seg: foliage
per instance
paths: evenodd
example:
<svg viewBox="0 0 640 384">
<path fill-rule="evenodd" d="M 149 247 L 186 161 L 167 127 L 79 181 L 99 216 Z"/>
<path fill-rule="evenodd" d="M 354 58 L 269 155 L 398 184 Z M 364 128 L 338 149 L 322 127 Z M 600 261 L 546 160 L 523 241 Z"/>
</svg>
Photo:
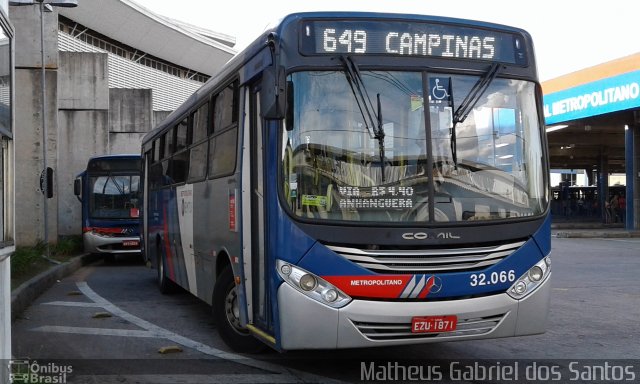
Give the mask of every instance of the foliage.
<svg viewBox="0 0 640 384">
<path fill-rule="evenodd" d="M 82 236 L 69 236 L 60 239 L 57 244 L 51 244 L 49 248 L 49 261 L 44 256 L 47 252 L 46 247 L 44 242 L 39 242 L 33 246 L 18 246 L 11 258 L 11 273 L 12 287 L 23 282 L 43 271 L 56 265 L 55 261 L 61 263 L 68 260 L 73 256 L 81 254 L 83 250 Z"/>
<path fill-rule="evenodd" d="M 25 274 L 37 264 L 40 262 L 45 251 L 45 247 L 43 243 L 39 243 L 31 247 L 16 247 L 15 253 L 11 256 L 11 275 L 16 277 Z"/>
</svg>

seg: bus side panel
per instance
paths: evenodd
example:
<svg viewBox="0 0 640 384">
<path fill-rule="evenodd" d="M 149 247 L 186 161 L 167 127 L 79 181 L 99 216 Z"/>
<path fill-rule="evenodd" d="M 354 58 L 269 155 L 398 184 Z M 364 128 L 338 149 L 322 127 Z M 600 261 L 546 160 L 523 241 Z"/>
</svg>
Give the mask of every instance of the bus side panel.
<svg viewBox="0 0 640 384">
<path fill-rule="evenodd" d="M 196 287 L 194 294 L 203 301 L 211 304 L 216 273 L 221 272 L 216 270 L 217 258 L 226 257 L 233 263 L 240 255 L 240 244 L 239 233 L 230 229 L 229 214 L 229 193 L 237 188 L 235 176 L 230 176 L 205 181 L 192 185 L 193 195 L 193 238 L 194 272 L 185 274 L 196 279 L 190 284 L 185 281 L 184 287 L 188 289 L 190 285 Z"/>
<path fill-rule="evenodd" d="M 215 272 L 215 250 L 213 238 L 211 234 L 215 232 L 216 221 L 212 210 L 210 198 L 212 187 L 212 181 L 206 180 L 193 185 L 193 238 L 196 279 L 194 283 L 197 288 L 196 296 L 208 303 L 211 304 Z"/>
<path fill-rule="evenodd" d="M 153 190 L 150 183 L 147 196 L 146 194 L 144 199 L 148 199 L 147 210 L 145 213 L 145 219 L 147 222 L 147 248 L 146 253 L 148 258 L 154 267 L 158 269 L 158 257 L 163 251 L 162 244 L 163 226 L 161 205 L 163 190 Z"/>
<path fill-rule="evenodd" d="M 175 194 L 175 190 L 173 187 L 162 191 L 162 198 L 163 200 L 161 218 L 162 216 L 162 246 L 164 250 L 165 259 L 167 264 L 166 268 L 169 278 L 185 289 L 186 277 L 181 273 L 185 270 L 182 266 L 182 251 L 180 242 L 177 206 Z"/>
</svg>

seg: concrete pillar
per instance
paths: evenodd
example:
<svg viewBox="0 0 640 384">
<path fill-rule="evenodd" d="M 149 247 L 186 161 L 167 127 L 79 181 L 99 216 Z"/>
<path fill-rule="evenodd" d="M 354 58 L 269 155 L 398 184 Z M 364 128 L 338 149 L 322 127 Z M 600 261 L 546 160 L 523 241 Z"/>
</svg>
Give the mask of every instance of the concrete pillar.
<svg viewBox="0 0 640 384">
<path fill-rule="evenodd" d="M 44 165 L 43 158 L 41 105 L 42 101 L 40 83 L 40 71 L 28 69 L 16 69 L 16 83 L 21 85 L 15 89 L 15 162 L 16 174 L 21 176 L 15 178 L 15 194 L 21 198 L 16 199 L 15 210 L 21 214 L 15 216 L 16 228 L 16 245 L 32 245 L 44 239 L 44 225 L 43 196 L 40 186 L 40 175 Z M 48 148 L 47 165 L 56 171 L 56 137 L 57 125 L 56 90 L 57 77 L 55 71 L 47 71 L 47 116 Z M 55 198 L 48 201 L 48 228 L 50 241 L 56 239 L 56 205 Z"/>
<path fill-rule="evenodd" d="M 89 158 L 99 154 L 105 154 L 108 143 L 108 110 L 61 110 L 59 114 L 59 122 L 61 127 L 59 139 L 61 147 L 66 147 L 66 151 L 60 151 L 58 160 L 60 165 L 57 180 L 59 198 L 58 211 L 58 227 L 60 236 L 81 235 L 81 204 L 73 193 L 73 183 L 77 175 L 85 169 Z"/>
<path fill-rule="evenodd" d="M 139 154 L 141 151 L 141 142 L 144 135 L 151 130 L 154 118 L 152 108 L 152 89 L 135 89 L 113 88 L 109 92 L 109 119 L 110 123 L 109 130 L 109 154 L 115 154 L 128 153 Z"/>
<path fill-rule="evenodd" d="M 606 153 L 606 148 L 603 148 L 603 153 L 600 154 L 599 174 L 598 183 L 599 205 L 601 209 L 601 215 L 603 222 L 607 222 L 607 217 L 610 217 L 610 210 L 608 213 L 607 210 L 608 202 L 610 198 L 608 189 L 609 185 L 608 184 L 609 170 L 608 157 Z"/>
<path fill-rule="evenodd" d="M 635 173 L 634 166 L 634 132 L 638 128 L 633 126 L 625 126 L 625 157 L 626 183 L 625 200 L 626 204 L 625 211 L 625 220 L 624 225 L 627 230 L 634 230 L 634 214 L 633 210 L 634 204 L 634 178 Z"/>
<path fill-rule="evenodd" d="M 41 106 L 42 107 L 41 73 L 42 69 L 40 31 L 40 14 L 38 6 L 10 7 L 10 16 L 15 29 L 15 84 L 20 85 L 15 87 L 15 160 L 16 174 L 21 176 L 15 178 L 15 194 L 20 197 L 15 204 L 15 210 L 21 214 L 15 216 L 16 245 L 31 245 L 44 238 L 44 202 L 39 183 L 39 177 L 44 167 Z M 57 74 L 58 60 L 57 37 L 57 10 L 53 12 L 44 14 L 46 86 L 47 156 L 47 165 L 57 171 L 56 162 L 57 142 Z M 57 238 L 56 201 L 57 196 L 54 189 L 54 198 L 47 201 L 48 231 L 50 241 L 54 243 Z"/>
<path fill-rule="evenodd" d="M 640 125 L 635 125 L 633 128 L 633 175 L 632 179 L 633 187 L 633 195 L 632 199 L 627 199 L 627 202 L 632 201 L 633 217 L 633 222 L 632 229 L 640 229 Z M 626 183 L 630 183 L 629 179 Z"/>
<path fill-rule="evenodd" d="M 77 174 L 84 170 L 90 157 L 108 153 L 109 105 L 108 70 L 108 55 L 104 53 L 90 53 L 60 52 L 58 97 L 59 101 L 58 126 L 58 140 L 59 144 L 57 181 L 56 188 L 58 199 L 57 214 L 58 236 L 81 235 L 81 205 L 73 193 L 73 182 Z"/>
</svg>

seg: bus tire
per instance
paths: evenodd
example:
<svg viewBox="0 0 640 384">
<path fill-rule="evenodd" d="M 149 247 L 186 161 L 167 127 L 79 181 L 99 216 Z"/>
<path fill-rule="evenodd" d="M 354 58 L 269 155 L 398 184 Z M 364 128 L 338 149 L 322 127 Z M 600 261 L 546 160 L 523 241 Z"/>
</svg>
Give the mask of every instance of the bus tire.
<svg viewBox="0 0 640 384">
<path fill-rule="evenodd" d="M 162 249 L 158 246 L 157 251 L 156 259 L 157 265 L 157 281 L 159 289 L 162 294 L 169 294 L 175 292 L 175 284 L 166 276 L 165 267 L 165 259 L 163 255 Z"/>
<path fill-rule="evenodd" d="M 236 290 L 233 273 L 231 267 L 227 265 L 217 279 L 215 285 L 213 294 L 212 309 L 214 318 L 219 335 L 223 340 L 232 350 L 242 353 L 258 353 L 266 350 L 266 345 L 251 335 L 247 329 L 241 327 L 240 322 Z"/>
</svg>

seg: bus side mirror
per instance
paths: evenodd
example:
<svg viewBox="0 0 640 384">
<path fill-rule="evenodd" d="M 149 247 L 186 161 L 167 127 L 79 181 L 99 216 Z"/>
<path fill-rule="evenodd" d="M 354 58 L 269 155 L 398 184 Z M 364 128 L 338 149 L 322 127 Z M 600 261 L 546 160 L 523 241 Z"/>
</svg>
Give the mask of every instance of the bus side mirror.
<svg viewBox="0 0 640 384">
<path fill-rule="evenodd" d="M 285 91 L 285 87 L 286 83 L 285 78 L 284 68 L 280 66 L 276 67 L 272 66 L 264 70 L 261 84 L 260 107 L 262 117 L 266 119 L 281 119 L 285 117 L 286 100 Z"/>
<path fill-rule="evenodd" d="M 73 186 L 74 190 L 74 194 L 80 199 L 81 191 L 81 179 L 78 178 L 74 180 L 74 184 Z"/>
</svg>

